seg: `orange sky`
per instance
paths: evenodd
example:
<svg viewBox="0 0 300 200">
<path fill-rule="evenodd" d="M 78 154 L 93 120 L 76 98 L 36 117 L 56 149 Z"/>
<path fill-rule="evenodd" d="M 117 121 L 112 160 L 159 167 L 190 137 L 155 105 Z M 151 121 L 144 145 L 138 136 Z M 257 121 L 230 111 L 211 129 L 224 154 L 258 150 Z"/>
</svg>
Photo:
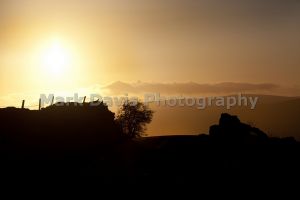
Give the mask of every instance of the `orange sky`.
<svg viewBox="0 0 300 200">
<path fill-rule="evenodd" d="M 300 62 L 300 4 L 296 1 L 291 0 L 283 1 L 266 1 L 252 0 L 238 1 L 232 0 L 226 1 L 195 1 L 189 0 L 183 1 L 177 0 L 155 1 L 121 0 L 76 0 L 72 1 L 62 0 L 1 0 L 0 5 L 0 95 L 3 96 L 14 93 L 44 91 L 72 91 L 78 88 L 87 88 L 97 84 L 106 84 L 116 81 L 133 82 L 139 80 L 147 82 L 186 82 L 193 81 L 199 83 L 239 82 L 252 83 L 272 83 L 296 88 L 299 84 Z M 57 48 L 51 49 L 55 42 L 59 44 Z M 59 65 L 58 69 L 52 70 L 53 65 Z M 57 55 L 53 52 L 62 52 Z"/>
</svg>

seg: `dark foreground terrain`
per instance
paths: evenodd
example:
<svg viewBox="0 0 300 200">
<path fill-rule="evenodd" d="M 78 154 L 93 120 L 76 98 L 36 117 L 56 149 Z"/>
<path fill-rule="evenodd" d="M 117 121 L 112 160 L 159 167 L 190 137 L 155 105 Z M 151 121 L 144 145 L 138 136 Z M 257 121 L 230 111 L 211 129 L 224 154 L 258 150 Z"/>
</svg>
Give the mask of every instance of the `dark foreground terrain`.
<svg viewBox="0 0 300 200">
<path fill-rule="evenodd" d="M 208 134 L 204 134 L 189 136 L 174 136 L 146 137 L 130 140 L 123 137 L 114 121 L 114 115 L 103 103 L 96 107 L 91 107 L 87 104 L 81 105 L 70 104 L 70 105 L 48 107 L 39 111 L 32 111 L 25 109 L 8 108 L 0 109 L 0 157 L 1 161 L 0 172 L 1 178 L 59 178 L 89 176 L 95 177 L 99 182 L 108 183 L 122 182 L 137 183 L 145 182 L 189 184 L 210 179 L 230 178 L 237 177 L 241 179 L 254 179 L 258 180 L 283 177 L 297 177 L 300 167 L 300 145 L 292 138 L 270 138 L 263 131 L 239 121 L 238 117 L 227 114 L 222 114 L 218 125 L 211 126 Z"/>
</svg>

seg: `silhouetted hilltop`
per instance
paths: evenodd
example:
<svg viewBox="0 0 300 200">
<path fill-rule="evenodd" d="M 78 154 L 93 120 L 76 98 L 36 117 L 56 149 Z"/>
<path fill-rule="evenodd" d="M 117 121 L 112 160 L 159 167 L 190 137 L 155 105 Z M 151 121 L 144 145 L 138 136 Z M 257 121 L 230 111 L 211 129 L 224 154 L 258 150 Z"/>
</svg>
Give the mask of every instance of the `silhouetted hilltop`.
<svg viewBox="0 0 300 200">
<path fill-rule="evenodd" d="M 114 113 L 111 112 L 105 104 L 99 102 L 99 104 L 92 106 L 88 103 L 83 104 L 77 103 L 58 103 L 40 110 L 34 110 L 11 108 L 0 109 L 1 139 L 1 143 L 8 144 L 12 142 L 16 142 L 26 144 L 26 143 L 30 144 L 34 143 L 47 145 L 52 143 L 64 145 L 86 145 L 106 143 L 119 137 L 117 128 L 114 121 Z"/>
</svg>

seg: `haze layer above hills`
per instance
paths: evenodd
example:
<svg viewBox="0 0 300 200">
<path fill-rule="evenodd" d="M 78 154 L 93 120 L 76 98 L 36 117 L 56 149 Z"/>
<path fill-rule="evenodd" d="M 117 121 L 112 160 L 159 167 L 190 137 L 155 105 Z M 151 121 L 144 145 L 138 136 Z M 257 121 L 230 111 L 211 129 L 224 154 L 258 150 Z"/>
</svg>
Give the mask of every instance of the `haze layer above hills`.
<svg viewBox="0 0 300 200">
<path fill-rule="evenodd" d="M 272 136 L 281 137 L 292 136 L 300 140 L 300 128 L 299 124 L 300 114 L 300 98 L 296 97 L 269 96 L 267 95 L 248 95 L 246 96 L 258 97 L 258 102 L 254 110 L 249 107 L 241 106 L 236 106 L 228 110 L 226 107 L 218 107 L 214 105 L 201 110 L 195 106 L 191 107 L 185 106 L 177 106 L 173 107 L 158 105 L 154 102 L 151 106 L 155 112 L 153 121 L 149 126 L 147 132 L 148 136 L 163 135 L 172 135 L 193 134 L 208 133 L 208 129 L 211 124 L 217 124 L 218 117 L 222 113 L 226 112 L 234 115 L 238 115 L 242 121 L 249 123 L 258 127 Z"/>
</svg>

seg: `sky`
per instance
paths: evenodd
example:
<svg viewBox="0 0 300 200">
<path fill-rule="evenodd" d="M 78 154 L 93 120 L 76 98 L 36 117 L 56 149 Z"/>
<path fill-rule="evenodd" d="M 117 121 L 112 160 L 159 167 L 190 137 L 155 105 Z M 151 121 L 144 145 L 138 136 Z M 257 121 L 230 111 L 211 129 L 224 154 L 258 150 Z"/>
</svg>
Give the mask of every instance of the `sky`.
<svg viewBox="0 0 300 200">
<path fill-rule="evenodd" d="M 162 1 L 156 0 L 149 1 L 136 0 L 0 0 L 0 98 L 0 107 L 7 95 L 32 94 L 43 92 L 74 91 L 81 90 L 87 92 L 89 88 L 100 85 L 104 86 L 119 81 L 126 83 L 141 82 L 157 85 L 178 83 L 187 84 L 191 82 L 204 85 L 209 84 L 235 83 L 250 84 L 271 84 L 282 88 L 276 94 L 281 95 L 300 96 L 300 55 L 300 2 L 296 0 L 239 0 L 206 0 L 166 0 Z"/>
</svg>

